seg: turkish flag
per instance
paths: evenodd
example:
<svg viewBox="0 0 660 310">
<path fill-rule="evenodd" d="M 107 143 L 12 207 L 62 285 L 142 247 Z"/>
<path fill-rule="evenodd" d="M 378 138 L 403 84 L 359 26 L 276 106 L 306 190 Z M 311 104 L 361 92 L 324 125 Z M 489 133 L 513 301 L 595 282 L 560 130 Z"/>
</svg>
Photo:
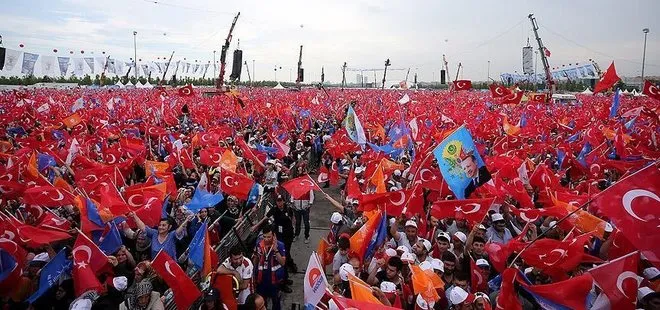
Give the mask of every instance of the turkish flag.
<svg viewBox="0 0 660 310">
<path fill-rule="evenodd" d="M 496 84 L 490 84 L 489 87 L 491 94 L 493 98 L 497 98 L 504 97 L 511 94 L 511 90 L 507 88 L 502 85 Z"/>
<path fill-rule="evenodd" d="M 95 274 L 108 264 L 107 256 L 90 240 L 84 234 L 80 233 L 77 238 L 71 254 L 73 258 L 73 267 L 72 274 L 76 296 L 78 296 L 89 290 L 95 290 L 100 291 L 102 286 Z"/>
<path fill-rule="evenodd" d="M 220 165 L 223 152 L 227 149 L 220 147 L 208 147 L 208 148 L 200 150 L 199 155 L 200 153 L 200 162 L 205 165 L 213 167 Z"/>
<path fill-rule="evenodd" d="M 359 199 L 363 194 L 361 191 L 360 186 L 357 179 L 355 175 L 355 170 L 351 169 L 347 178 L 345 188 L 346 196 L 355 199 Z"/>
<path fill-rule="evenodd" d="M 522 310 L 522 306 L 519 301 L 516 293 L 514 284 L 518 275 L 517 269 L 513 268 L 508 268 L 502 272 L 502 282 L 501 286 L 500 291 L 496 299 L 496 309 Z"/>
<path fill-rule="evenodd" d="M 521 207 L 529 208 L 533 208 L 534 204 L 532 200 L 527 191 L 522 183 L 519 178 L 514 178 L 513 181 L 508 184 L 502 183 L 502 188 L 504 188 L 512 198 L 519 202 Z"/>
<path fill-rule="evenodd" d="M 0 194 L 7 199 L 17 199 L 22 196 L 25 190 L 25 186 L 22 184 L 17 182 L 4 180 L 0 180 Z"/>
<path fill-rule="evenodd" d="M 617 74 L 614 63 L 613 61 L 594 88 L 594 95 L 602 91 L 606 90 L 610 88 L 620 80 L 620 78 Z"/>
<path fill-rule="evenodd" d="M 645 80 L 643 89 L 642 93 L 648 96 L 653 99 L 660 100 L 660 89 L 655 85 L 649 81 Z"/>
<path fill-rule="evenodd" d="M 656 266 L 660 266 L 660 248 L 656 245 L 660 244 L 660 236 L 657 232 L 660 216 L 660 183 L 656 181 L 660 179 L 660 172 L 656 163 L 651 165 L 623 179 L 594 197 L 591 203 L 598 206 L 599 211 L 610 219 L 615 227 L 620 230 L 631 243 L 650 261 Z"/>
<path fill-rule="evenodd" d="M 637 291 L 642 278 L 637 275 L 638 269 L 638 265 L 640 258 L 639 252 L 636 251 L 627 255 L 596 267 L 588 271 L 592 276 L 594 280 L 607 296 L 613 309 L 620 309 L 624 310 L 631 309 L 635 309 L 635 304 L 637 295 Z"/>
<path fill-rule="evenodd" d="M 137 208 L 142 206 L 146 204 L 149 199 L 161 200 L 162 201 L 167 194 L 167 184 L 164 182 L 158 184 L 154 184 L 155 181 L 153 179 L 149 179 L 144 183 L 134 185 L 126 189 L 123 194 L 124 197 L 129 206 L 133 208 Z"/>
<path fill-rule="evenodd" d="M 471 293 L 480 292 L 488 292 L 488 277 L 489 271 L 482 271 L 482 269 L 477 266 L 474 260 L 470 258 L 471 282 Z"/>
<path fill-rule="evenodd" d="M 453 82 L 454 90 L 458 91 L 463 90 L 468 90 L 472 88 L 472 84 L 470 80 L 457 80 Z"/>
<path fill-rule="evenodd" d="M 487 198 L 485 199 L 474 199 L 452 200 L 446 200 L 436 201 L 431 208 L 431 215 L 438 219 L 453 218 L 460 220 L 465 219 L 471 224 L 480 223 L 483 219 L 496 198 Z"/>
<path fill-rule="evenodd" d="M 141 219 L 146 226 L 153 227 L 157 225 L 162 217 L 162 212 L 164 200 L 162 199 L 152 199 L 152 197 L 146 197 L 146 203 L 141 207 L 135 211 L 136 216 Z M 129 227 L 133 228 L 137 226 L 132 218 L 128 217 L 127 220 Z"/>
<path fill-rule="evenodd" d="M 191 83 L 187 85 L 178 89 L 178 94 L 185 97 L 192 96 L 194 93 Z"/>
<path fill-rule="evenodd" d="M 554 174 L 545 164 L 540 164 L 542 165 L 538 165 L 532 174 L 529 181 L 530 185 L 537 187 L 542 190 L 548 188 L 552 189 L 561 188 L 560 183 L 558 179 Z"/>
<path fill-rule="evenodd" d="M 546 102 L 547 97 L 545 93 L 541 93 L 543 94 L 534 94 L 530 96 L 530 101 L 539 102 Z"/>
<path fill-rule="evenodd" d="M 523 92 L 521 91 L 515 91 L 510 94 L 504 97 L 503 96 L 502 104 L 512 104 L 516 105 L 520 103 L 522 99 L 523 95 Z"/>
<path fill-rule="evenodd" d="M 519 209 L 509 205 L 509 211 L 519 217 L 525 222 L 533 222 L 537 220 L 542 216 L 551 216 L 561 218 L 567 215 L 568 213 L 567 209 L 559 206 L 547 208 L 531 208 Z"/>
<path fill-rule="evenodd" d="M 286 189 L 291 195 L 295 199 L 300 199 L 303 195 L 307 194 L 311 190 L 322 190 L 318 186 L 309 175 L 303 175 L 303 176 L 293 179 L 282 184 L 282 187 Z"/>
<path fill-rule="evenodd" d="M 50 212 L 46 212 L 41 221 L 39 225 L 42 226 L 51 227 L 67 231 L 71 228 L 71 224 L 67 219 L 61 218 L 55 215 L 54 213 Z"/>
<path fill-rule="evenodd" d="M 592 288 L 593 280 L 592 276 L 588 272 L 579 276 L 571 278 L 567 280 L 543 285 L 529 285 L 519 278 L 517 280 L 524 288 L 536 294 L 553 302 L 567 307 L 570 309 L 581 310 L 586 309 L 586 300 L 589 293 Z M 614 307 L 611 309 L 618 309 Z"/>
<path fill-rule="evenodd" d="M 222 169 L 220 175 L 220 186 L 223 192 L 235 196 L 240 199 L 244 200 L 248 198 L 250 192 L 255 183 L 253 180 L 241 174 L 235 173 L 231 171 L 226 169 Z"/>
<path fill-rule="evenodd" d="M 583 246 L 589 241 L 591 234 L 585 234 L 568 240 L 562 241 L 551 239 L 539 239 L 530 246 L 521 255 L 526 263 L 541 270 L 557 279 L 566 278 L 566 272 L 571 271 L 581 263 L 585 254 Z"/>
<path fill-rule="evenodd" d="M 192 305 L 201 295 L 201 293 L 193 281 L 189 278 L 181 267 L 165 252 L 160 250 L 152 262 L 152 267 L 173 291 L 175 303 L 178 309 L 189 309 Z"/>
<path fill-rule="evenodd" d="M 38 205 L 48 207 L 56 207 L 60 206 L 73 204 L 74 196 L 68 192 L 64 190 L 57 188 L 53 186 L 37 186 L 24 190 L 23 197 L 24 203 Z"/>
</svg>

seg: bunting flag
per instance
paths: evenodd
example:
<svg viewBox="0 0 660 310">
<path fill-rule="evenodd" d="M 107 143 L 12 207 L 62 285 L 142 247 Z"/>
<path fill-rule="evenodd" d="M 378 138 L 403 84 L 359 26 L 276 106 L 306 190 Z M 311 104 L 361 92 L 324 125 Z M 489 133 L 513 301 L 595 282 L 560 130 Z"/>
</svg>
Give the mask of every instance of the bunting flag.
<svg viewBox="0 0 660 310">
<path fill-rule="evenodd" d="M 21 73 L 27 75 L 33 75 L 34 71 L 35 64 L 37 60 L 39 57 L 39 55 L 30 53 L 23 53 L 23 59 Z"/>
</svg>

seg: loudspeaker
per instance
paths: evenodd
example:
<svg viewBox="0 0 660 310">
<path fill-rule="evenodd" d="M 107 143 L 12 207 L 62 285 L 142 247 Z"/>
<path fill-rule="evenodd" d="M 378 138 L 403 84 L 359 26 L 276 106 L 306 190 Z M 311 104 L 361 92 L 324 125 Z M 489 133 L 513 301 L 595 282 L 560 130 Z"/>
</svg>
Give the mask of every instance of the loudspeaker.
<svg viewBox="0 0 660 310">
<path fill-rule="evenodd" d="M 299 82 L 303 82 L 304 80 L 304 68 L 300 68 L 298 71 L 298 75 L 297 80 Z"/>
<path fill-rule="evenodd" d="M 445 83 L 446 85 L 446 72 L 445 70 L 441 70 L 440 73 L 440 83 L 444 85 Z"/>
<path fill-rule="evenodd" d="M 234 52 L 233 59 L 232 72 L 229 79 L 236 80 L 236 79 L 240 80 L 240 77 L 243 63 L 242 60 L 242 50 L 235 50 Z"/>
</svg>

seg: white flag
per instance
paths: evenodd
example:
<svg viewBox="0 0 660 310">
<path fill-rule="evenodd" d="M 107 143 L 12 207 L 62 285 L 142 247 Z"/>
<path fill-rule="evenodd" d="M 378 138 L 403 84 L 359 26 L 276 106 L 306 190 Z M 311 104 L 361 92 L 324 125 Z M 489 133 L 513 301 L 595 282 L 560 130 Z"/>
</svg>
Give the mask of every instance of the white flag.
<svg viewBox="0 0 660 310">
<path fill-rule="evenodd" d="M 315 307 L 324 295 L 328 287 L 327 280 L 325 277 L 325 272 L 318 260 L 316 252 L 312 252 L 310 256 L 304 279 L 304 299 L 305 309 L 307 305 L 311 305 L 311 307 Z"/>
<path fill-rule="evenodd" d="M 48 103 L 46 103 L 42 105 L 37 108 L 37 112 L 42 113 L 48 111 L 49 111 L 50 107 Z"/>
<path fill-rule="evenodd" d="M 417 137 L 419 130 L 417 122 L 417 118 L 415 116 L 409 123 L 410 129 L 411 127 L 411 132 L 413 139 L 417 139 Z"/>
<path fill-rule="evenodd" d="M 408 94 L 404 94 L 404 96 L 397 102 L 400 104 L 406 104 L 406 103 L 410 102 L 410 96 L 409 98 Z"/>
<path fill-rule="evenodd" d="M 73 139 L 69 148 L 69 154 L 67 155 L 66 162 L 65 160 L 66 165 L 71 165 L 72 161 L 75 156 L 79 151 L 79 143 L 76 138 L 73 138 Z"/>
</svg>

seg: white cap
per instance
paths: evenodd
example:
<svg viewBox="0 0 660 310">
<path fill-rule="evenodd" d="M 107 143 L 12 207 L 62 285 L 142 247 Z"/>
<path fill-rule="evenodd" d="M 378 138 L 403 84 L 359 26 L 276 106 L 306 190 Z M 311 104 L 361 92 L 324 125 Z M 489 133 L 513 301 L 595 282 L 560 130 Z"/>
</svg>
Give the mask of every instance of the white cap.
<svg viewBox="0 0 660 310">
<path fill-rule="evenodd" d="M 648 287 L 640 287 L 638 290 L 637 297 L 638 301 L 642 301 L 644 298 L 650 294 L 652 294 L 657 293 L 650 288 Z"/>
<path fill-rule="evenodd" d="M 355 273 L 354 269 L 352 265 L 348 263 L 344 263 L 344 264 L 340 266 L 339 270 L 339 274 L 342 281 L 348 281 L 348 274 L 355 275 Z"/>
<path fill-rule="evenodd" d="M 384 293 L 392 293 L 396 292 L 396 285 L 392 282 L 387 281 L 383 281 L 380 285 L 380 290 Z"/>
<path fill-rule="evenodd" d="M 342 215 L 338 212 L 333 212 L 330 219 L 333 224 L 338 224 L 342 219 Z"/>
<path fill-rule="evenodd" d="M 391 248 L 387 248 L 385 251 L 385 255 L 389 257 L 393 257 L 398 255 L 399 254 L 395 250 Z"/>
<path fill-rule="evenodd" d="M 449 298 L 452 304 L 457 305 L 469 300 L 470 295 L 463 289 L 460 287 L 456 286 L 450 291 Z"/>
<path fill-rule="evenodd" d="M 494 222 L 504 220 L 503 216 L 499 213 L 495 213 L 491 215 L 491 221 Z"/>
<path fill-rule="evenodd" d="M 442 238 L 447 240 L 448 243 L 451 239 L 448 233 L 446 232 L 441 232 L 437 235 L 436 239 Z"/>
<path fill-rule="evenodd" d="M 92 307 L 92 301 L 88 299 L 84 298 L 86 299 L 79 299 L 74 302 L 70 307 L 70 310 L 90 310 Z"/>
<path fill-rule="evenodd" d="M 609 233 L 613 232 L 613 226 L 609 223 L 606 222 L 605 224 L 604 231 Z"/>
<path fill-rule="evenodd" d="M 434 307 L 435 303 L 436 302 L 431 301 L 429 304 L 420 294 L 417 296 L 416 303 L 416 304 L 419 308 L 424 309 L 431 309 Z"/>
<path fill-rule="evenodd" d="M 32 260 L 32 262 L 48 262 L 49 260 L 49 255 L 45 252 L 44 252 L 37 254 Z"/>
<path fill-rule="evenodd" d="M 432 259 L 431 263 L 434 270 L 438 270 L 444 273 L 444 263 L 439 259 L 436 258 Z"/>
<path fill-rule="evenodd" d="M 412 227 L 418 228 L 417 223 L 413 220 L 408 220 L 407 222 L 406 220 L 405 227 L 413 226 Z"/>
<path fill-rule="evenodd" d="M 482 230 L 486 230 L 486 228 L 483 224 L 479 224 L 478 227 L 478 228 Z"/>
<path fill-rule="evenodd" d="M 394 218 L 390 218 L 389 221 L 389 225 L 394 225 L 396 223 L 396 219 Z"/>
<path fill-rule="evenodd" d="M 398 170 L 396 170 L 392 173 L 396 176 L 401 176 L 402 172 L 401 171 L 397 169 Z"/>
<path fill-rule="evenodd" d="M 396 249 L 396 251 L 400 251 L 404 253 L 408 253 L 409 251 L 410 250 L 406 247 L 402 245 L 400 247 L 399 245 Z"/>
<path fill-rule="evenodd" d="M 660 270 L 657 269 L 659 268 L 654 267 L 650 267 L 643 270 L 644 279 L 645 278 L 648 280 L 654 280 L 660 276 Z"/>
<path fill-rule="evenodd" d="M 409 263 L 411 264 L 415 262 L 416 258 L 415 254 L 407 252 L 402 254 L 401 259 L 404 263 Z"/>
<path fill-rule="evenodd" d="M 422 242 L 427 252 L 432 250 L 432 246 L 431 242 L 425 239 L 422 239 Z"/>
<path fill-rule="evenodd" d="M 454 238 L 455 237 L 463 243 L 466 243 L 467 239 L 467 237 L 464 232 L 458 231 L 454 234 Z"/>
<path fill-rule="evenodd" d="M 433 269 L 432 264 L 428 261 L 422 261 L 419 266 L 421 270 L 425 271 L 426 270 L 431 270 Z"/>
<path fill-rule="evenodd" d="M 118 276 L 120 277 L 115 277 L 112 279 L 113 287 L 120 292 L 125 290 L 127 287 L 127 277 L 123 276 Z"/>
<path fill-rule="evenodd" d="M 367 169 L 361 166 L 359 166 L 355 168 L 355 173 L 360 173 L 366 170 Z"/>
<path fill-rule="evenodd" d="M 476 264 L 478 266 L 490 266 L 487 260 L 483 259 L 477 259 Z"/>
</svg>

